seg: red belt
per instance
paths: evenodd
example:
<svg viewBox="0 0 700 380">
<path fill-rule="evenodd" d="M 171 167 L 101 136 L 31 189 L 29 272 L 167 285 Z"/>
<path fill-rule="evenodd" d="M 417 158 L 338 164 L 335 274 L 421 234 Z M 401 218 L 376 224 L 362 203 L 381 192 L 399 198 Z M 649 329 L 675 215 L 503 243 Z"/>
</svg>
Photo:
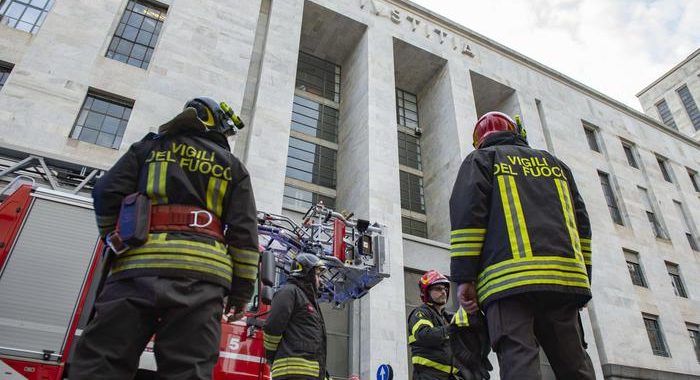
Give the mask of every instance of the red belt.
<svg viewBox="0 0 700 380">
<path fill-rule="evenodd" d="M 203 234 L 210 236 L 221 242 L 224 242 L 223 229 L 222 224 L 218 217 L 211 212 L 207 210 L 192 206 L 182 205 L 154 205 L 151 209 L 150 232 L 189 232 Z"/>
</svg>

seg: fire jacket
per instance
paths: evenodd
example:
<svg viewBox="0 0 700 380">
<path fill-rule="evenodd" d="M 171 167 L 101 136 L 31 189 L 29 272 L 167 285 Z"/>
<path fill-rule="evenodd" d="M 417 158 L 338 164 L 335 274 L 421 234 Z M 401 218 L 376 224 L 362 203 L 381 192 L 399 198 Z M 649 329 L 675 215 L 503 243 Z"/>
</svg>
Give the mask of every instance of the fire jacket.
<svg viewBox="0 0 700 380">
<path fill-rule="evenodd" d="M 205 131 L 193 110 L 188 109 L 160 128 L 160 134 L 151 133 L 139 142 L 133 144 L 111 169 L 100 178 L 93 191 L 94 205 L 99 231 L 102 236 L 114 230 L 123 198 L 132 193 L 139 192 L 148 196 L 153 205 L 187 205 L 207 210 L 220 219 L 224 229 L 224 241 L 191 231 L 150 233 L 144 245 L 130 249 L 116 258 L 111 269 L 109 281 L 138 276 L 170 276 L 195 278 L 215 283 L 234 290 L 233 299 L 248 300 L 252 294 L 257 274 L 259 260 L 256 211 L 249 175 L 243 164 L 230 151 L 230 147 L 224 135 L 214 131 Z"/>
<path fill-rule="evenodd" d="M 316 296 L 311 284 L 291 277 L 288 282 L 279 289 L 273 297 L 271 309 L 263 330 L 264 334 L 264 345 L 268 362 L 271 367 L 271 376 L 275 379 L 297 378 L 324 379 L 326 374 L 326 333 L 324 320 L 317 303 Z"/>
<path fill-rule="evenodd" d="M 449 379 L 451 374 L 458 374 L 458 369 L 453 366 L 449 337 L 449 323 L 451 316 L 443 310 L 441 314 L 432 305 L 424 304 L 411 311 L 408 321 L 408 342 L 411 349 L 412 358 L 411 360 L 415 368 L 419 367 L 421 373 L 426 373 L 430 379 Z"/>
<path fill-rule="evenodd" d="M 583 306 L 591 298 L 590 285 L 591 261 L 591 229 L 585 206 L 570 170 L 565 164 L 547 151 L 531 149 L 524 139 L 510 132 L 498 132 L 487 138 L 481 148 L 470 153 L 461 165 L 450 199 L 451 235 L 451 277 L 456 283 L 476 282 L 479 303 L 486 308 L 489 303 L 510 295 L 535 291 L 549 291 L 569 293 Z"/>
</svg>

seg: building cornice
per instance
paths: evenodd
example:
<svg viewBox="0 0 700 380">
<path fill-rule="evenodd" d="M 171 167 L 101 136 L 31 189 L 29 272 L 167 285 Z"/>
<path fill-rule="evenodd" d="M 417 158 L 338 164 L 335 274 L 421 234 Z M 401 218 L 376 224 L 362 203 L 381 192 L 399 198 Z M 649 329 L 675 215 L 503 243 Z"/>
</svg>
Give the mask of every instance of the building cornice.
<svg viewBox="0 0 700 380">
<path fill-rule="evenodd" d="M 684 65 L 689 62 L 697 56 L 700 55 L 700 47 L 692 53 L 684 60 L 675 66 L 643 89 L 638 93 L 634 96 L 639 97 L 651 88 L 663 80 Z"/>
</svg>

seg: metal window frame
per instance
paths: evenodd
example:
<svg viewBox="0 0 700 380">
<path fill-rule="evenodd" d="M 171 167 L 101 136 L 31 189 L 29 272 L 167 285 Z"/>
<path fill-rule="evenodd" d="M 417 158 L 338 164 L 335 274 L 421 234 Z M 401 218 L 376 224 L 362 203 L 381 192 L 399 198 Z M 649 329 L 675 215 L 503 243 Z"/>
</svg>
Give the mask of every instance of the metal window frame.
<svg viewBox="0 0 700 380">
<path fill-rule="evenodd" d="M 614 223 L 624 226 L 624 222 L 620 208 L 618 198 L 613 188 L 610 175 L 607 173 L 602 171 L 598 171 L 599 178 L 603 191 L 605 200 L 612 219 Z"/>
<path fill-rule="evenodd" d="M 629 165 L 630 166 L 636 169 L 639 169 L 639 161 L 637 158 L 636 146 L 634 143 L 621 139 L 621 144 L 626 158 Z"/>
<path fill-rule="evenodd" d="M 689 90 L 686 84 L 684 84 L 676 90 L 676 92 L 681 100 L 681 101 L 692 124 L 696 131 L 700 130 L 700 111 L 695 100 Z"/>
<path fill-rule="evenodd" d="M 677 130 L 678 128 L 676 124 L 672 114 L 665 99 L 662 99 L 656 103 L 655 102 L 655 107 L 663 124 L 670 128 Z"/>
<path fill-rule="evenodd" d="M 636 277 L 630 270 L 630 276 L 633 284 L 640 287 L 649 288 L 645 277 L 643 268 L 640 261 L 640 256 L 638 252 L 624 248 L 623 249 L 623 254 L 629 270 L 629 265 L 635 266 L 635 271 Z"/>
<path fill-rule="evenodd" d="M 127 4 L 118 22 L 104 56 L 142 69 L 147 69 L 152 59 L 152 55 L 155 51 L 165 19 L 168 10 L 168 6 L 156 2 L 140 0 L 128 0 Z M 153 32 L 147 32 L 152 34 L 147 45 L 136 40 L 142 29 L 143 23 L 146 17 L 156 22 Z M 121 41 L 125 41 L 130 44 L 129 52 L 126 56 L 126 62 L 119 60 L 114 56 L 123 54 L 117 53 L 116 46 L 112 50 L 113 44 L 119 45 Z M 138 28 L 127 23 L 132 14 L 137 14 L 143 16 L 144 18 Z M 123 33 L 127 26 L 129 26 L 137 29 L 136 36 L 133 41 L 125 38 Z M 137 58 L 131 55 L 136 45 L 145 48 L 145 53 L 143 59 Z M 142 14 L 134 12 L 133 7 L 136 3 L 153 11 L 153 15 L 146 13 Z M 120 28 L 122 28 L 122 34 L 117 34 Z M 147 55 L 149 50 L 151 50 L 151 56 Z M 130 61 L 132 60 L 140 62 L 138 64 Z M 125 19 L 128 11 L 130 16 Z"/>
<path fill-rule="evenodd" d="M 659 356 L 670 357 L 670 355 L 658 316 L 646 313 L 642 313 L 643 319 L 650 343 L 652 350 L 652 354 Z M 654 347 L 654 339 L 660 346 L 661 347 Z M 646 322 L 650 322 L 651 326 Z"/>
<path fill-rule="evenodd" d="M 47 0 L 46 4 L 41 8 L 32 4 L 31 5 L 31 0 L 4 0 L 0 2 L 0 10 L 3 10 L 0 14 L 0 22 L 5 23 L 9 26 L 10 22 L 6 23 L 5 19 L 15 20 L 14 24 L 12 28 L 27 32 L 32 34 L 36 34 L 43 24 L 48 13 L 52 8 L 56 0 Z M 7 11 L 13 3 L 21 4 L 24 8 L 21 15 L 16 19 L 13 17 L 6 16 Z M 28 22 L 21 20 L 28 8 L 30 8 L 40 11 L 39 15 L 35 21 L 31 24 Z M 29 31 L 17 28 L 17 25 L 21 22 L 31 25 L 31 27 Z"/>
<path fill-rule="evenodd" d="M 123 138 L 124 134 L 123 132 L 121 136 L 115 133 L 115 139 L 110 147 L 100 144 L 94 143 L 80 139 L 80 134 L 82 134 L 82 129 L 81 130 L 77 137 L 72 137 L 75 131 L 78 126 L 78 122 L 83 111 L 93 112 L 105 115 L 107 115 L 100 112 L 93 111 L 90 109 L 86 109 L 85 106 L 89 98 L 98 99 L 111 104 L 115 104 L 121 106 L 130 110 L 130 114 L 133 110 L 133 107 L 135 103 L 133 100 L 116 95 L 110 94 L 100 90 L 92 88 L 89 88 L 84 98 L 83 102 L 74 122 L 68 137 L 87 143 L 112 149 L 119 149 L 119 146 L 114 147 L 114 143 L 117 138 Z M 127 119 L 119 118 L 120 121 L 126 121 L 128 128 L 128 124 L 131 113 Z M 79 127 L 84 129 L 84 125 Z M 98 133 L 102 131 L 101 128 Z M 115 117 L 110 115 L 109 115 L 111 117 Z"/>
</svg>

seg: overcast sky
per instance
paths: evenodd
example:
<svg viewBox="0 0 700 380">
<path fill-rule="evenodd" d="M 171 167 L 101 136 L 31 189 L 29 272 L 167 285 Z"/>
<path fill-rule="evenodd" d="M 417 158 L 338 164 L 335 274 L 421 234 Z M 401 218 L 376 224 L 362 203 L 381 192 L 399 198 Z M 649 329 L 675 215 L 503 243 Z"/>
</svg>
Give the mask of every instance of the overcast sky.
<svg viewBox="0 0 700 380">
<path fill-rule="evenodd" d="M 642 110 L 634 95 L 700 47 L 700 0 L 411 0 L 422 6 L 525 55 L 636 109 Z"/>
</svg>

